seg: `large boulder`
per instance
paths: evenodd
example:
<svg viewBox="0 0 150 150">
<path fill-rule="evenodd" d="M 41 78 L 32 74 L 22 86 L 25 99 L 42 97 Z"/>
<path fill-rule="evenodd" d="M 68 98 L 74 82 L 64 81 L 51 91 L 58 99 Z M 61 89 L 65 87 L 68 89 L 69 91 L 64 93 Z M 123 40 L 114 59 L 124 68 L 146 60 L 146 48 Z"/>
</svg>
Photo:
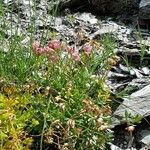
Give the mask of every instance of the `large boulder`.
<svg viewBox="0 0 150 150">
<path fill-rule="evenodd" d="M 139 7 L 139 18 L 140 24 L 150 24 L 150 0 L 141 0 Z"/>
<path fill-rule="evenodd" d="M 138 6 L 138 0 L 91 0 L 91 4 L 93 7 L 91 8 L 95 8 L 92 10 L 99 14 L 109 14 L 107 15 L 116 14 L 120 14 L 129 12 L 132 8 L 137 8 Z"/>
<path fill-rule="evenodd" d="M 138 8 L 139 0 L 64 0 L 60 3 L 59 8 L 62 9 L 69 8 L 77 10 L 85 10 L 83 9 L 89 10 L 94 13 L 101 15 L 109 15 L 120 14 L 130 12 L 132 8 Z"/>
</svg>

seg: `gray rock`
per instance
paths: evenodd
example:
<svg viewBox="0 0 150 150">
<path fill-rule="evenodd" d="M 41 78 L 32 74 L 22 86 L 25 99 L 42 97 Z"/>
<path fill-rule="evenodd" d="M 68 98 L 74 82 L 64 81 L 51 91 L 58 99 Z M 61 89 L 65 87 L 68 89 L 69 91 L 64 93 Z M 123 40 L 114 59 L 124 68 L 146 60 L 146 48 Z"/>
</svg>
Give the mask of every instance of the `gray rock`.
<svg viewBox="0 0 150 150">
<path fill-rule="evenodd" d="M 98 14 L 106 14 L 104 15 L 109 14 L 109 15 L 123 13 L 126 12 L 124 11 L 129 12 L 126 10 L 130 10 L 130 9 L 138 6 L 138 4 L 139 0 L 63 0 L 60 4 L 60 6 L 59 6 L 61 10 L 62 10 L 69 7 L 70 8 L 79 9 L 85 7 L 91 8 L 91 11 Z"/>
<path fill-rule="evenodd" d="M 94 7 L 96 11 L 104 14 L 114 14 L 125 13 L 123 12 L 131 9 L 131 8 L 136 7 L 137 7 L 138 1 L 139 0 L 92 0 L 91 3 Z"/>
<path fill-rule="evenodd" d="M 139 7 L 139 20 L 142 21 L 147 21 L 145 22 L 150 24 L 150 1 L 148 0 L 141 0 Z"/>
<path fill-rule="evenodd" d="M 150 100 L 149 102 L 150 96 L 150 85 L 148 85 L 143 88 L 127 97 L 125 97 L 123 102 L 117 109 L 114 113 L 113 116 L 113 125 L 118 125 L 122 123 L 123 123 L 122 120 L 125 114 L 125 111 L 130 112 L 132 116 L 136 116 L 138 114 L 144 117 L 149 116 L 150 114 L 150 109 L 149 111 L 150 104 Z"/>
<path fill-rule="evenodd" d="M 150 69 L 147 67 L 143 67 L 142 70 L 145 75 L 150 75 Z"/>
<path fill-rule="evenodd" d="M 141 89 L 150 84 L 150 77 L 144 77 L 141 79 L 137 78 L 132 80 L 133 81 L 129 83 L 128 88 L 132 88 L 136 89 L 136 91 Z"/>
<path fill-rule="evenodd" d="M 141 134 L 142 138 L 141 141 L 148 146 L 149 144 L 150 146 L 150 130 L 142 130 L 140 134 Z"/>
<path fill-rule="evenodd" d="M 150 96 L 150 85 L 148 85 L 146 86 L 140 90 L 136 92 L 131 94 L 131 96 L 132 98 L 137 97 L 145 97 L 146 95 L 146 97 Z"/>
</svg>

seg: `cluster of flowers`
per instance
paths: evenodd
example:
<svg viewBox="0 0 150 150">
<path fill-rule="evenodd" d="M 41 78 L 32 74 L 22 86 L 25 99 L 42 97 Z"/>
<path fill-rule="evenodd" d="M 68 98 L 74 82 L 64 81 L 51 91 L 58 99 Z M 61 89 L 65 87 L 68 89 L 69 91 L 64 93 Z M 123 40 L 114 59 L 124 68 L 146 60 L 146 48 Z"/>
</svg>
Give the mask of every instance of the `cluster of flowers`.
<svg viewBox="0 0 150 150">
<path fill-rule="evenodd" d="M 75 48 L 75 47 L 68 46 L 65 42 L 61 42 L 58 40 L 51 40 L 47 42 L 47 46 L 43 48 L 41 46 L 40 48 L 40 43 L 39 41 L 35 41 L 32 45 L 32 49 L 34 54 L 39 55 L 45 54 L 47 55 L 49 60 L 51 61 L 55 61 L 59 60 L 59 58 L 57 54 L 57 52 L 61 50 L 61 49 L 65 51 L 66 53 L 67 51 L 69 55 L 70 53 L 71 58 L 76 61 L 81 61 L 80 55 L 78 51 Z M 90 56 L 92 52 L 92 48 L 93 48 L 91 44 L 88 42 L 86 43 L 82 46 L 82 49 L 87 56 Z"/>
</svg>

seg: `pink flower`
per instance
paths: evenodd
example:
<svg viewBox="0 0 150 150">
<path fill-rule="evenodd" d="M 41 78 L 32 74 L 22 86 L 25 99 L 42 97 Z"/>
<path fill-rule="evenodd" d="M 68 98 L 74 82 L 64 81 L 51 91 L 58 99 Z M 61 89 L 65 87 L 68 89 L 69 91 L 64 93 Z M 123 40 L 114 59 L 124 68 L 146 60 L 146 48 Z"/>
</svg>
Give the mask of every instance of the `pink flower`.
<svg viewBox="0 0 150 150">
<path fill-rule="evenodd" d="M 40 55 L 44 53 L 44 49 L 42 48 L 35 48 L 34 50 L 33 48 L 33 53 L 37 55 Z"/>
<path fill-rule="evenodd" d="M 55 50 L 51 48 L 47 46 L 48 47 L 43 48 L 45 54 L 53 53 L 54 51 Z"/>
<path fill-rule="evenodd" d="M 47 46 L 48 47 L 41 48 L 40 46 L 40 42 L 36 41 L 32 44 L 32 49 L 34 54 L 39 55 L 44 54 L 48 54 L 55 51 L 54 50 L 54 49 L 51 48 Z"/>
<path fill-rule="evenodd" d="M 72 53 L 76 50 L 75 49 L 74 47 L 66 46 L 65 50 L 69 53 L 71 54 Z"/>
<path fill-rule="evenodd" d="M 81 61 L 80 56 L 78 52 L 73 52 L 71 55 L 72 59 L 76 61 Z"/>
<path fill-rule="evenodd" d="M 90 55 L 92 51 L 92 47 L 90 43 L 85 43 L 82 48 L 84 50 L 85 54 L 89 56 Z"/>
<path fill-rule="evenodd" d="M 40 46 L 40 42 L 36 41 L 32 44 L 32 47 L 33 53 L 38 55 L 39 53 L 40 55 L 41 50 Z"/>
<path fill-rule="evenodd" d="M 59 40 L 52 40 L 48 41 L 48 44 L 47 44 L 49 48 L 51 48 L 55 50 L 57 50 L 61 48 L 61 44 Z"/>
<path fill-rule="evenodd" d="M 40 42 L 36 41 L 32 44 L 32 48 L 33 50 L 39 48 L 40 46 Z"/>
<path fill-rule="evenodd" d="M 41 48 L 40 46 L 40 42 L 36 41 L 32 44 L 32 49 L 34 54 L 39 55 L 44 54 L 46 52 L 46 48 Z"/>
</svg>

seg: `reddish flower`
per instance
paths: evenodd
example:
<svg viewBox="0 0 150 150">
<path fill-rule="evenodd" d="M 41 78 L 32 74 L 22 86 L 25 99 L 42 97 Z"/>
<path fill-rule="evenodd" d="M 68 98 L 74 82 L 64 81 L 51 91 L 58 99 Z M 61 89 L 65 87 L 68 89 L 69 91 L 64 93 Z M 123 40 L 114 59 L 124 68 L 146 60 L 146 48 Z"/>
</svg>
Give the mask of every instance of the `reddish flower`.
<svg viewBox="0 0 150 150">
<path fill-rule="evenodd" d="M 44 49 L 42 48 L 36 48 L 34 49 L 33 50 L 34 54 L 39 55 L 44 53 Z"/>
<path fill-rule="evenodd" d="M 66 46 L 65 50 L 69 53 L 71 54 L 76 50 L 72 47 L 68 46 Z"/>
<path fill-rule="evenodd" d="M 45 48 L 41 48 L 40 46 L 40 42 L 36 41 L 32 44 L 32 49 L 34 54 L 38 55 L 43 54 L 45 53 L 47 49 Z"/>
<path fill-rule="evenodd" d="M 54 50 L 54 49 L 51 48 L 47 46 L 48 47 L 41 48 L 40 46 L 40 42 L 36 41 L 32 44 L 32 49 L 34 54 L 38 55 L 43 54 L 47 54 L 55 51 Z"/>
<path fill-rule="evenodd" d="M 92 47 L 90 43 L 85 43 L 82 48 L 84 50 L 85 54 L 89 56 L 90 55 L 92 51 Z"/>
<path fill-rule="evenodd" d="M 49 48 L 51 48 L 55 50 L 57 50 L 61 48 L 61 44 L 59 40 L 52 40 L 48 41 L 48 44 L 47 44 Z"/>
<path fill-rule="evenodd" d="M 32 44 L 32 47 L 33 53 L 38 54 L 36 55 L 40 54 L 41 50 L 40 46 L 40 42 L 36 41 Z"/>
<path fill-rule="evenodd" d="M 54 51 L 55 50 L 51 48 L 47 46 L 48 47 L 43 48 L 45 54 L 53 53 Z"/>
<path fill-rule="evenodd" d="M 40 47 L 40 42 L 36 41 L 32 44 L 32 49 L 34 50 Z"/>
<path fill-rule="evenodd" d="M 80 56 L 78 52 L 73 52 L 71 55 L 72 59 L 76 61 L 81 61 Z"/>
</svg>

